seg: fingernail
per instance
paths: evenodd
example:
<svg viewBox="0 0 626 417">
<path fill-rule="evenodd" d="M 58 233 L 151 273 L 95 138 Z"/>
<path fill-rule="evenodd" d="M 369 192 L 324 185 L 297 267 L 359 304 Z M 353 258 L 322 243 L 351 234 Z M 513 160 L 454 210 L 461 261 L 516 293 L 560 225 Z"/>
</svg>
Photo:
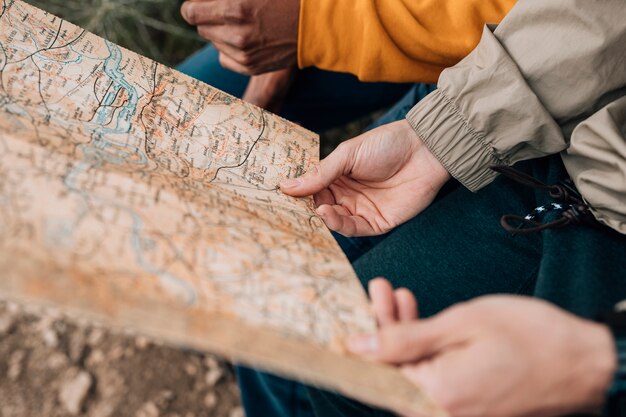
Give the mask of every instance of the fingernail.
<svg viewBox="0 0 626 417">
<path fill-rule="evenodd" d="M 347 346 L 349 350 L 355 353 L 362 354 L 367 354 L 376 353 L 379 349 L 380 344 L 377 335 L 361 335 L 350 337 L 347 341 Z"/>
<path fill-rule="evenodd" d="M 298 179 L 291 179 L 281 182 L 280 187 L 281 188 L 293 188 L 297 187 L 301 185 L 302 181 Z"/>
<path fill-rule="evenodd" d="M 189 6 L 190 5 L 186 2 L 182 4 L 181 10 L 181 14 L 185 20 L 186 18 L 187 20 L 187 10 Z"/>
</svg>

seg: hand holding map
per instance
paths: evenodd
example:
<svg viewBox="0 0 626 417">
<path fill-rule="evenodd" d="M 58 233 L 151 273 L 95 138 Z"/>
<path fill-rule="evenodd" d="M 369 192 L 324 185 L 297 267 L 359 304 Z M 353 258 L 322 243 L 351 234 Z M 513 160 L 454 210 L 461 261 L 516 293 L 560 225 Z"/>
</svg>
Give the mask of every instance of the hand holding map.
<svg viewBox="0 0 626 417">
<path fill-rule="evenodd" d="M 318 138 L 308 131 L 202 83 L 117 46 L 21 1 L 4 0 L 0 12 L 0 218 L 0 294 L 11 299 L 57 305 L 70 312 L 113 326 L 129 326 L 135 331 L 176 344 L 213 351 L 237 360 L 330 388 L 367 402 L 432 416 L 440 412 L 394 369 L 344 356 L 342 343 L 347 335 L 372 331 L 376 325 L 365 294 L 344 255 L 314 211 L 312 200 L 287 197 L 276 189 L 280 180 L 302 175 L 318 158 Z"/>
</svg>

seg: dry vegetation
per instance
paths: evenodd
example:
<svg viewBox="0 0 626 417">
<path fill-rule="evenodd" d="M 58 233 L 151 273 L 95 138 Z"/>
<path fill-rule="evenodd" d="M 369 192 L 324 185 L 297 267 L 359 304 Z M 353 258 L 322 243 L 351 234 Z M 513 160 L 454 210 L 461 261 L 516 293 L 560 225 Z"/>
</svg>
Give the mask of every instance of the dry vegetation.
<svg viewBox="0 0 626 417">
<path fill-rule="evenodd" d="M 169 66 L 174 66 L 195 50 L 199 48 L 204 44 L 193 29 L 185 24 L 180 15 L 179 10 L 182 0 L 25 0 L 32 4 L 64 18 L 69 21 L 106 38 L 111 41 Z"/>
</svg>

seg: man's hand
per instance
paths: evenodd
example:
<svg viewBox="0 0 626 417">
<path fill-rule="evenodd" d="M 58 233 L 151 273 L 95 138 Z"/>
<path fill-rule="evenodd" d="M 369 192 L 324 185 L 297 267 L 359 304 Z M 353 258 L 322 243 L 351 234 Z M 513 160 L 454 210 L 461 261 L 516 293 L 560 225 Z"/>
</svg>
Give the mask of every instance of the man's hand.
<svg viewBox="0 0 626 417">
<path fill-rule="evenodd" d="M 377 335 L 355 337 L 347 343 L 350 350 L 367 358 L 399 365 L 406 377 L 421 387 L 453 417 L 480 416 L 485 417 L 556 416 L 599 409 L 616 367 L 616 355 L 609 330 L 604 326 L 578 318 L 545 302 L 529 298 L 510 296 L 488 296 L 455 306 L 430 319 L 417 320 L 416 300 L 405 290 L 394 291 L 386 280 L 376 279 L 370 285 L 370 293 L 381 328 Z"/>
<path fill-rule="evenodd" d="M 294 67 L 290 67 L 286 69 L 251 77 L 250 81 L 243 96 L 243 100 L 265 109 L 274 113 L 279 113 L 282 107 L 285 98 L 296 76 L 298 70 Z"/>
<path fill-rule="evenodd" d="M 431 153 L 406 121 L 399 121 L 378 128 L 341 144 L 312 171 L 299 178 L 282 182 L 280 187 L 283 192 L 292 196 L 313 195 L 318 206 L 317 212 L 329 228 L 347 236 L 362 236 L 383 234 L 418 214 L 431 203 L 440 189 L 450 177 L 446 170 Z"/>
<path fill-rule="evenodd" d="M 300 5 L 300 0 L 190 0 L 183 3 L 181 10 L 182 17 L 190 24 L 197 26 L 200 35 L 211 42 L 220 52 L 220 61 L 223 66 L 236 72 L 247 75 L 254 75 L 286 68 L 296 64 Z"/>
</svg>

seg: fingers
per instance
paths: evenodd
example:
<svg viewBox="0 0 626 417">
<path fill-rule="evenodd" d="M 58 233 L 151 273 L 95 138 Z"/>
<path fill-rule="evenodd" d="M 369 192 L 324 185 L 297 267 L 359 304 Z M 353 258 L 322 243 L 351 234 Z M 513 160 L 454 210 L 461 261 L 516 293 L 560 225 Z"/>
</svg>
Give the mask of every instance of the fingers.
<svg viewBox="0 0 626 417">
<path fill-rule="evenodd" d="M 188 24 L 196 26 L 202 24 L 218 24 L 222 18 L 223 14 L 219 12 L 219 5 L 216 5 L 214 1 L 202 2 L 185 1 L 181 6 L 180 12 L 182 17 Z"/>
<path fill-rule="evenodd" d="M 336 200 L 333 194 L 329 189 L 326 188 L 315 194 L 314 195 L 314 201 L 317 207 L 324 205 L 334 205 L 336 204 Z"/>
<path fill-rule="evenodd" d="M 288 67 L 288 68 L 257 76 L 253 76 L 250 80 L 243 96 L 243 100 L 256 105 L 272 112 L 277 113 L 281 110 L 283 102 L 296 75 L 297 71 L 295 67 Z"/>
<path fill-rule="evenodd" d="M 375 335 L 368 335 L 356 336 L 348 340 L 348 349 L 354 353 L 369 359 L 395 364 L 412 363 L 442 353 L 452 342 L 459 339 L 462 329 L 455 325 L 454 321 L 448 319 L 447 315 L 443 315 L 430 319 L 395 324 L 384 327 Z"/>
<path fill-rule="evenodd" d="M 413 321 L 418 319 L 417 306 L 417 301 L 412 292 L 405 288 L 400 288 L 394 291 L 391 283 L 384 278 L 375 278 L 369 282 L 368 287 L 369 294 L 379 328 L 398 323 L 404 323 Z"/>
<path fill-rule="evenodd" d="M 202 1 L 185 1 L 181 7 L 181 14 L 187 23 L 194 26 L 203 25 L 219 25 L 229 23 L 243 24 L 250 20 L 250 11 L 245 8 L 242 4 L 236 3 L 233 4 L 229 1 L 204 0 Z"/>
<path fill-rule="evenodd" d="M 213 46 L 219 51 L 221 56 L 226 56 L 230 58 L 240 64 L 245 65 L 249 65 L 249 56 L 243 51 L 235 47 L 227 42 L 221 40 L 213 39 L 212 42 Z M 199 28 L 199 33 L 203 34 L 209 32 L 204 30 L 205 26 Z M 208 36 L 202 36 L 205 38 L 210 39 Z"/>
<path fill-rule="evenodd" d="M 381 327 L 396 323 L 398 320 L 398 312 L 396 300 L 394 294 L 394 290 L 391 284 L 385 279 L 381 278 L 377 278 L 369 282 L 368 287 L 373 310 L 376 316 L 378 324 Z"/>
<path fill-rule="evenodd" d="M 319 192 L 326 188 L 337 179 L 350 171 L 353 161 L 353 146 L 350 140 L 341 144 L 331 154 L 321 161 L 316 169 L 311 170 L 299 178 L 287 180 L 280 184 L 281 191 L 289 195 L 296 197 L 308 196 Z"/>
<path fill-rule="evenodd" d="M 328 228 L 348 237 L 357 236 L 372 236 L 382 234 L 379 230 L 374 228 L 366 219 L 360 216 L 353 216 L 345 207 L 338 205 L 321 205 L 316 211 L 325 223 Z"/>
<path fill-rule="evenodd" d="M 221 66 L 232 71 L 236 72 L 240 74 L 249 76 L 254 75 L 250 69 L 244 65 L 241 64 L 235 60 L 224 53 L 219 53 L 219 61 Z"/>
<path fill-rule="evenodd" d="M 394 294 L 395 302 L 396 302 L 397 316 L 399 322 L 410 322 L 418 319 L 418 306 L 417 301 L 415 297 L 411 291 L 405 288 L 402 288 L 395 290 Z"/>
<path fill-rule="evenodd" d="M 410 322 L 418 319 L 418 311 L 417 302 L 412 292 L 405 288 L 394 290 L 390 282 L 384 278 L 375 278 L 368 283 L 368 290 L 374 312 L 376 316 L 379 326 L 382 327 L 400 322 Z"/>
</svg>

